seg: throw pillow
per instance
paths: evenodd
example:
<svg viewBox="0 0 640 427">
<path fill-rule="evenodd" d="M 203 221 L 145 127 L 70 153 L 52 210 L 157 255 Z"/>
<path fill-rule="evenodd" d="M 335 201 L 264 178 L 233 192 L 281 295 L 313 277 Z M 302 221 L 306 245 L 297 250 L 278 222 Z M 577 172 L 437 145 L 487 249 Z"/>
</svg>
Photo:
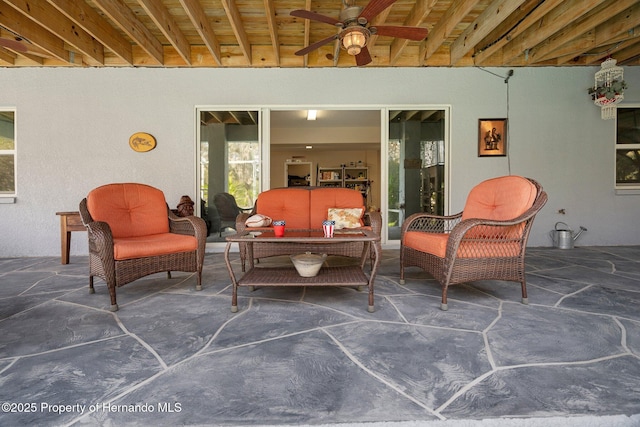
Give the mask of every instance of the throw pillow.
<svg viewBox="0 0 640 427">
<path fill-rule="evenodd" d="M 255 214 L 247 219 L 244 224 L 248 227 L 253 227 L 251 228 L 260 227 L 266 227 L 270 226 L 272 222 L 271 218 L 265 215 L 257 214 Z"/>
<path fill-rule="evenodd" d="M 335 221 L 335 229 L 352 228 L 356 228 L 361 227 L 364 225 L 361 219 L 363 215 L 364 211 L 364 207 L 360 208 L 328 208 L 328 220 L 332 220 Z"/>
</svg>

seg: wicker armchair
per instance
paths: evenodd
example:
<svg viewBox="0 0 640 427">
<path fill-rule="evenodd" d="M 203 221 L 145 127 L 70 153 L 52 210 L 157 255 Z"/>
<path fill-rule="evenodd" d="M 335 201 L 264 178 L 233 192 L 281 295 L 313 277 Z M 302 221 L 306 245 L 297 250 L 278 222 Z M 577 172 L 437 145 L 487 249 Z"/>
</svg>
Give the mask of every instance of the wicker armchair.
<svg viewBox="0 0 640 427">
<path fill-rule="evenodd" d="M 107 284 L 111 300 L 111 311 L 117 311 L 116 288 L 148 275 L 165 271 L 171 279 L 171 271 L 197 272 L 197 290 L 201 290 L 201 276 L 205 250 L 207 231 L 205 223 L 201 218 L 193 216 L 177 217 L 167 206 L 163 193 L 158 189 L 142 184 L 127 183 L 104 185 L 93 190 L 80 202 L 79 209 L 82 220 L 88 230 L 89 252 L 89 283 L 90 293 L 95 293 L 93 280 L 95 276 L 102 278 Z"/>
<path fill-rule="evenodd" d="M 441 310 L 447 310 L 447 289 L 451 285 L 480 280 L 499 280 L 520 282 L 522 292 L 522 303 L 528 304 L 524 266 L 525 249 L 534 217 L 547 201 L 547 195 L 535 180 L 516 176 L 505 176 L 484 181 L 472 189 L 462 212 L 449 216 L 438 216 L 422 213 L 411 215 L 403 224 L 401 232 L 400 283 L 405 284 L 405 267 L 417 266 L 431 274 L 442 286 Z"/>
</svg>

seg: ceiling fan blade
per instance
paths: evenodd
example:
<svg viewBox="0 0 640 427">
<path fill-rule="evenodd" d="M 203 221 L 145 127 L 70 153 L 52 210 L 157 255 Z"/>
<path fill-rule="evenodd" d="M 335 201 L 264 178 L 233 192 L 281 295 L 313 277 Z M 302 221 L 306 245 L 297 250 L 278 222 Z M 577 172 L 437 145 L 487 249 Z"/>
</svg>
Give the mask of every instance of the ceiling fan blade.
<svg viewBox="0 0 640 427">
<path fill-rule="evenodd" d="M 428 30 L 426 28 L 418 27 L 390 26 L 379 26 L 375 27 L 371 27 L 370 29 L 373 34 L 384 36 L 396 37 L 408 39 L 418 41 L 424 40 L 428 34 Z"/>
<path fill-rule="evenodd" d="M 361 51 L 359 54 L 355 56 L 357 66 L 363 66 L 368 64 L 372 62 L 372 59 L 369 52 L 368 48 L 366 46 L 361 49 Z"/>
<path fill-rule="evenodd" d="M 316 49 L 338 38 L 339 38 L 339 34 L 337 34 L 314 43 L 294 53 L 298 56 L 303 56 Z"/>
<path fill-rule="evenodd" d="M 310 11 L 306 10 L 302 10 L 294 10 L 290 12 L 290 15 L 293 16 L 312 20 L 326 23 L 332 25 L 338 25 L 338 24 L 342 25 L 342 22 L 336 19 Z"/>
<path fill-rule="evenodd" d="M 0 46 L 6 47 L 15 51 L 22 52 L 27 52 L 27 48 L 24 44 L 19 41 L 10 39 L 2 38 L 0 38 Z"/>
<path fill-rule="evenodd" d="M 363 17 L 369 22 L 377 15 L 397 1 L 398 0 L 371 0 L 365 7 L 360 14 L 359 17 Z"/>
</svg>

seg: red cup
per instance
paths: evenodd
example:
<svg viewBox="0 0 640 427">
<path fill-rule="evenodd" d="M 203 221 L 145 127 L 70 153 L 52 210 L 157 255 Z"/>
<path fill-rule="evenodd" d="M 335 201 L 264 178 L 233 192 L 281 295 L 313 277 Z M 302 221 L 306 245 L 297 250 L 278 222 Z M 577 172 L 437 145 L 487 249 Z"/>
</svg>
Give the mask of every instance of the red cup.
<svg viewBox="0 0 640 427">
<path fill-rule="evenodd" d="M 283 237 L 285 232 L 285 221 L 283 220 L 276 220 L 278 221 L 273 221 L 274 233 L 276 237 Z"/>
</svg>

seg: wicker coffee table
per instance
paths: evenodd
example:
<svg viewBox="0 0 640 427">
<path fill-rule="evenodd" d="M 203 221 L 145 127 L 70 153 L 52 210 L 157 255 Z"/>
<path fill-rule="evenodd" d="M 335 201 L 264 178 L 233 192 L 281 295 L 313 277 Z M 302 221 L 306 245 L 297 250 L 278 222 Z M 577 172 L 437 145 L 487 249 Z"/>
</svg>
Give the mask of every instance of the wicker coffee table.
<svg viewBox="0 0 640 427">
<path fill-rule="evenodd" d="M 324 238 L 322 230 L 287 230 L 284 237 L 276 237 L 272 232 L 254 233 L 246 231 L 226 237 L 225 260 L 233 286 L 232 305 L 231 312 L 237 312 L 237 291 L 239 286 L 257 287 L 274 286 L 327 286 L 368 287 L 368 312 L 374 312 L 374 282 L 381 254 L 380 236 L 369 230 L 336 231 L 333 238 Z M 359 262 L 351 265 L 328 267 L 323 265 L 316 277 L 301 277 L 293 266 L 271 267 L 259 267 L 254 264 L 253 251 L 255 245 L 261 245 L 261 254 L 273 249 L 273 257 L 284 253 L 295 254 L 308 252 L 323 253 L 332 253 L 330 245 L 342 245 L 342 247 L 354 247 L 353 242 L 364 242 L 363 248 L 359 253 L 348 254 L 354 258 L 359 258 Z M 231 245 L 238 243 L 241 251 L 246 247 L 249 269 L 237 280 L 229 258 Z M 371 268 L 368 274 L 364 271 L 367 259 L 371 260 Z"/>
</svg>

